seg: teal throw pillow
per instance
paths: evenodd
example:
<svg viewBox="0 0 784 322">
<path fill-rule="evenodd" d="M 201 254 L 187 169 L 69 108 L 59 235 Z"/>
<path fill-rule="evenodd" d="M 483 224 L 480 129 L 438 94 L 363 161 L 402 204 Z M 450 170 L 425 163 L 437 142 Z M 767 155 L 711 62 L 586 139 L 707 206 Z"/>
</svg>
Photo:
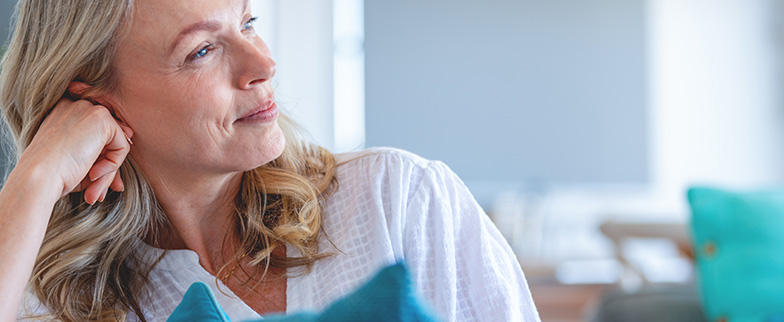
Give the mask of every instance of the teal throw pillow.
<svg viewBox="0 0 784 322">
<path fill-rule="evenodd" d="M 343 321 L 347 322 L 358 321 L 399 322 L 432 322 L 439 321 L 423 303 L 416 294 L 409 275 L 404 265 L 400 263 L 382 269 L 379 273 L 356 291 L 334 302 L 322 312 L 300 312 L 289 315 L 281 315 L 265 316 L 263 320 L 257 321 L 276 322 L 312 322 Z M 201 283 L 196 283 L 191 288 L 200 284 L 199 292 L 187 292 L 183 301 L 169 318 L 168 322 L 224 322 L 229 320 L 224 314 L 218 316 L 215 312 L 223 312 L 208 287 Z M 203 296 L 202 291 L 209 292 L 209 297 Z M 201 299 L 208 299 L 211 303 L 204 303 Z M 205 311 L 203 315 L 201 312 L 186 313 L 190 311 Z M 195 301 L 189 297 L 198 297 Z"/>
<path fill-rule="evenodd" d="M 784 321 L 784 189 L 773 189 L 761 191 L 734 192 L 710 188 L 693 188 L 688 191 L 688 197 L 692 210 L 692 226 L 696 257 L 699 274 L 699 284 L 704 310 L 710 321 L 742 322 L 747 321 Z"/>
<path fill-rule="evenodd" d="M 207 285 L 201 282 L 197 282 L 192 284 L 186 292 L 181 302 L 167 320 L 167 322 L 231 322 L 215 298 L 213 293 Z"/>
</svg>

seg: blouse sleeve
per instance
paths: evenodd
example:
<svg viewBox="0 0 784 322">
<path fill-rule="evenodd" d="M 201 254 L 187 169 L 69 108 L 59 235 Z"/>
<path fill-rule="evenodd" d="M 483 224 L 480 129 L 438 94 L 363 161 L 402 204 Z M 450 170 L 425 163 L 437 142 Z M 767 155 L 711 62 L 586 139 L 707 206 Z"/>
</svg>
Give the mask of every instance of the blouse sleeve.
<svg viewBox="0 0 784 322">
<path fill-rule="evenodd" d="M 437 313 L 447 321 L 540 321 L 521 267 L 509 245 L 475 200 L 461 180 L 443 163 L 433 160 L 424 171 L 421 182 L 406 207 L 404 238 L 404 251 L 407 264 L 418 287 Z"/>
</svg>

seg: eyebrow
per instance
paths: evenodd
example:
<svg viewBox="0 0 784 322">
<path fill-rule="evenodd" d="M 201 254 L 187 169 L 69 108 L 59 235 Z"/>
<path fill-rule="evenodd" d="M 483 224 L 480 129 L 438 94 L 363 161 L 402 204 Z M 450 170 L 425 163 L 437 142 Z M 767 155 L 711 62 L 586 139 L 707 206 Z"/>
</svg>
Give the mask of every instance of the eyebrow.
<svg viewBox="0 0 784 322">
<path fill-rule="evenodd" d="M 174 50 L 182 39 L 186 36 L 192 33 L 200 31 L 209 31 L 213 32 L 220 29 L 220 25 L 217 21 L 211 20 L 207 20 L 192 24 L 182 29 L 173 42 L 169 49 L 170 54 Z M 244 0 L 242 10 L 243 14 L 247 10 L 249 2 L 249 0 Z"/>
<path fill-rule="evenodd" d="M 172 52 L 183 38 L 188 35 L 200 31 L 216 31 L 220 29 L 219 23 L 215 21 L 202 21 L 190 25 L 181 30 L 173 42 L 169 49 L 169 52 Z"/>
</svg>

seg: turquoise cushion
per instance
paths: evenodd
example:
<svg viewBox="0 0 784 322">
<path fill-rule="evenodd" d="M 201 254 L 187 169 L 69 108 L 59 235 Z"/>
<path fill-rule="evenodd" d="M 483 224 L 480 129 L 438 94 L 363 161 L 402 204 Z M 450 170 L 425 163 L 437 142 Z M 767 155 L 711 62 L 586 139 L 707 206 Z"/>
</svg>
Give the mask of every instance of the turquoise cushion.
<svg viewBox="0 0 784 322">
<path fill-rule="evenodd" d="M 773 189 L 761 191 L 734 192 L 710 188 L 691 188 L 687 194 L 692 210 L 692 224 L 695 252 L 699 274 L 699 283 L 704 310 L 709 319 L 713 321 L 723 320 L 732 322 L 741 321 L 781 321 L 784 317 L 784 189 Z"/>
<path fill-rule="evenodd" d="M 265 316 L 262 321 L 285 322 L 365 321 L 394 322 L 430 322 L 439 321 L 435 317 L 416 295 L 408 273 L 403 264 L 396 264 L 383 269 L 368 282 L 354 292 L 334 302 L 322 312 L 301 312 L 289 315 L 283 315 Z M 223 312 L 207 287 L 201 283 L 195 283 L 191 288 L 198 284 L 203 285 L 198 289 L 207 291 L 210 296 L 206 297 L 201 296 L 201 292 L 191 294 L 190 289 L 181 303 L 169 319 L 168 322 L 223 322 L 229 320 L 223 315 L 216 315 L 215 308 Z M 206 314 L 196 313 L 187 316 L 181 311 L 202 311 Z M 198 296 L 199 301 L 192 301 L 189 296 Z M 209 299 L 211 303 L 203 303 L 200 299 Z M 201 303 L 197 307 L 190 303 Z"/>
<path fill-rule="evenodd" d="M 167 322 L 230 322 L 229 318 L 220 306 L 214 296 L 210 288 L 205 283 L 197 282 L 192 284 L 186 292 L 181 302 L 167 320 Z"/>
</svg>

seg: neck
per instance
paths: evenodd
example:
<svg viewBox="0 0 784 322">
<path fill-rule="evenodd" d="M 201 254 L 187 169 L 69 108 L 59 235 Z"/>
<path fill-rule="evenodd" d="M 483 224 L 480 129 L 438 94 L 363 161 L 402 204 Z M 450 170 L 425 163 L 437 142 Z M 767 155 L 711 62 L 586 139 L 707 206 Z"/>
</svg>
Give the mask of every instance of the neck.
<svg viewBox="0 0 784 322">
<path fill-rule="evenodd" d="M 242 178 L 242 172 L 222 175 L 197 175 L 185 176 L 181 173 L 165 175 L 145 172 L 148 176 L 148 180 L 163 210 L 166 214 L 171 224 L 172 230 L 159 237 L 159 247 L 166 249 L 188 249 L 194 251 L 198 254 L 200 263 L 207 271 L 214 274 L 237 249 L 237 237 L 230 234 L 234 218 L 235 198 L 239 191 Z"/>
</svg>

